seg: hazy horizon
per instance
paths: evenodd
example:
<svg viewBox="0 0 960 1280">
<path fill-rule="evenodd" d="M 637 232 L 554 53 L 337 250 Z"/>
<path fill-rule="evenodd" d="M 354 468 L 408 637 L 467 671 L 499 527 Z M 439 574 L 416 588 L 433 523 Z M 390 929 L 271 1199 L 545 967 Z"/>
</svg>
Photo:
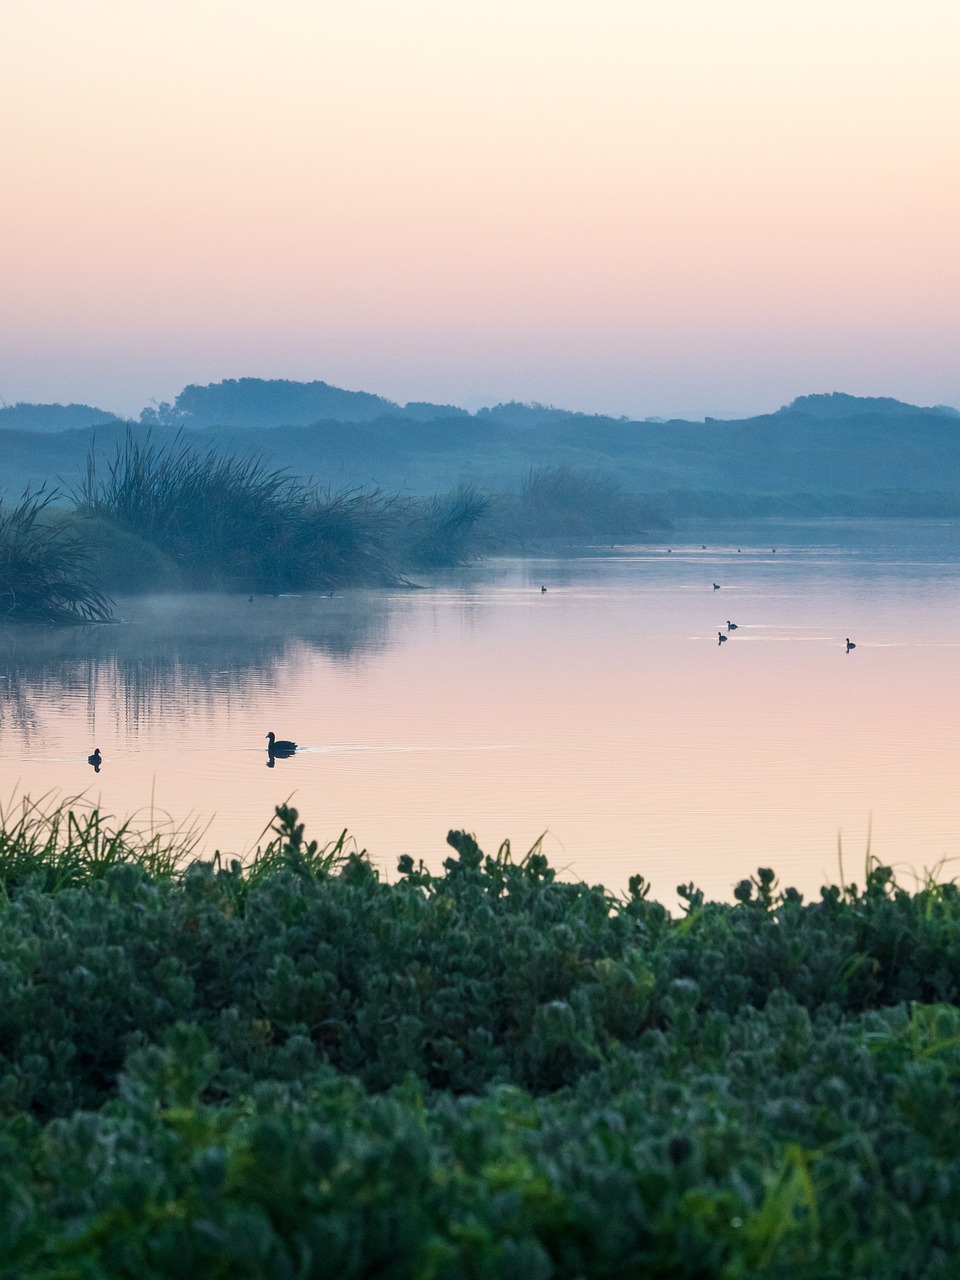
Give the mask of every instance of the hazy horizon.
<svg viewBox="0 0 960 1280">
<path fill-rule="evenodd" d="M 0 396 L 6 402 L 84 402 L 129 414 L 188 385 L 254 375 L 369 389 L 400 403 L 422 399 L 472 408 L 508 399 L 632 417 L 748 417 L 819 389 L 891 396 L 914 404 L 960 403 L 955 337 L 960 328 L 959 90 L 953 65 L 960 37 L 960 7 L 950 0 L 809 0 L 801 7 L 760 0 L 468 0 L 454 7 L 432 0 L 357 0 L 349 6 L 280 0 L 270 8 L 221 0 L 9 2 L 4 6 L 1 164 L 8 196 L 0 210 Z"/>
<path fill-rule="evenodd" d="M 703 413 L 694 410 L 662 415 L 633 415 L 605 410 L 589 410 L 573 404 L 561 405 L 535 398 L 525 404 L 579 414 L 606 414 L 612 418 L 625 418 L 642 421 L 646 418 L 658 418 L 689 421 L 695 423 L 707 418 L 715 420 L 732 420 L 773 413 L 801 398 L 820 395 L 851 394 L 840 388 L 834 388 L 829 391 L 800 392 L 778 405 L 770 405 L 751 414 L 738 414 L 720 411 Z M 52 401 L 10 402 L 0 395 L 0 410 L 14 407 L 18 404 L 49 404 L 62 407 L 71 404 L 84 404 L 88 407 L 108 412 L 131 421 L 138 421 L 141 411 L 160 406 L 163 401 L 155 396 L 140 404 L 122 409 L 105 402 Z M 466 409 L 472 414 L 507 403 L 504 398 L 489 397 L 472 404 L 450 400 L 445 402 L 453 407 Z M 354 393 L 366 393 L 380 396 L 384 394 L 375 387 L 334 388 Z M 401 409 L 408 403 L 442 403 L 419 396 L 412 401 L 394 401 Z M 959 409 L 940 401 L 937 405 L 925 405 L 916 407 Z M 303 384 L 318 381 L 334 387 L 326 378 L 303 380 Z M 172 404 L 183 387 L 179 387 L 165 403 Z M 241 375 L 243 380 L 272 381 L 248 375 Z M 221 379 L 209 385 L 215 386 L 229 379 Z M 388 396 L 382 397 L 387 400 L 393 400 Z"/>
</svg>

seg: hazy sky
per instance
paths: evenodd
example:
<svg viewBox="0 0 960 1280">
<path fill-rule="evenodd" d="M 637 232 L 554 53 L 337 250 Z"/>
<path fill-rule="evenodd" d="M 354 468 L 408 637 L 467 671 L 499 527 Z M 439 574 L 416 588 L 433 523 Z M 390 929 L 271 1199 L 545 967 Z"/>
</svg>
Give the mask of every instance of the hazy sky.
<svg viewBox="0 0 960 1280">
<path fill-rule="evenodd" d="M 800 393 L 833 390 L 960 404 L 960 2 L 953 0 L 72 0 L 2 0 L 0 17 L 0 400 L 78 400 L 129 413 L 186 385 L 245 375 L 315 379 L 405 399 L 481 404 L 513 398 L 630 415 L 747 413 L 774 408 Z"/>
</svg>

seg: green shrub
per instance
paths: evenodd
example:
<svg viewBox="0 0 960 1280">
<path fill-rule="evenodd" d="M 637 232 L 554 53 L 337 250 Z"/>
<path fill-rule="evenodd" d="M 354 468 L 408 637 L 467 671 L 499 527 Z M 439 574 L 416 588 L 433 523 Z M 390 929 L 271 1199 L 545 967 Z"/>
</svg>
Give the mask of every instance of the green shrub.
<svg viewBox="0 0 960 1280">
<path fill-rule="evenodd" d="M 827 887 L 809 904 L 762 868 L 724 905 L 684 885 L 685 911 L 675 918 L 650 899 L 639 875 L 625 898 L 557 878 L 538 848 L 515 860 L 508 845 L 488 857 L 465 832 L 450 833 L 451 855 L 436 875 L 404 857 L 396 883 L 385 883 L 364 855 L 308 840 L 295 810 L 279 809 L 273 837 L 251 864 L 190 861 L 188 848 L 139 847 L 128 827 L 110 833 L 100 817 L 8 820 L 0 864 L 0 1278 L 179 1276 L 686 1277 L 698 1280 L 953 1277 L 960 1250 L 960 896 L 954 883 L 903 890 L 885 867 L 868 864 L 865 886 Z"/>
</svg>

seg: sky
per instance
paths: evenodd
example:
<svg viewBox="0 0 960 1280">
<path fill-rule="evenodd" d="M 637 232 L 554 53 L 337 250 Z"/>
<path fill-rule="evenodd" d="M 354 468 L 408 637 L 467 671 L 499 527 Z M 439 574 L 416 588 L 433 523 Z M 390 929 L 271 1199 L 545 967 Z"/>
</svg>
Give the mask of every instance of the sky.
<svg viewBox="0 0 960 1280">
<path fill-rule="evenodd" d="M 771 410 L 801 394 L 835 390 L 960 406 L 960 4 L 955 0 L 269 0 L 2 0 L 0 17 L 0 401 L 84 402 L 131 415 L 152 401 L 171 400 L 184 385 L 244 376 L 324 381 L 397 399 L 449 402 L 472 407 L 514 399 L 619 415 L 735 416 Z"/>
</svg>

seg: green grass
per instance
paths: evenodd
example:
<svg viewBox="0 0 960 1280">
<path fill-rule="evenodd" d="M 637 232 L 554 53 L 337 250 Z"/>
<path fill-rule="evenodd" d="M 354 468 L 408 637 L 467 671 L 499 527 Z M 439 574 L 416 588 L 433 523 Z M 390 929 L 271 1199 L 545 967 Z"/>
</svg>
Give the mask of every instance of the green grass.
<svg viewBox="0 0 960 1280">
<path fill-rule="evenodd" d="M 0 891 L 8 898 L 27 886 L 49 894 L 102 879 L 110 869 L 127 864 L 153 877 L 168 877 L 191 860 L 204 833 L 196 827 L 177 828 L 164 815 L 148 815 L 139 821 L 136 816 L 117 822 L 81 796 L 64 799 L 52 793 L 35 800 L 25 796 L 0 806 Z"/>
<path fill-rule="evenodd" d="M 148 541 L 177 566 L 187 587 L 232 586 L 238 589 L 279 590 L 325 582 L 335 555 L 330 552 L 337 532 L 352 533 L 351 522 L 335 519 L 326 526 L 316 521 L 316 503 L 310 493 L 283 472 L 269 469 L 256 459 L 231 457 L 215 453 L 200 454 L 186 442 L 169 450 L 127 435 L 102 477 L 90 462 L 87 476 L 76 496 L 78 509 Z"/>
</svg>

